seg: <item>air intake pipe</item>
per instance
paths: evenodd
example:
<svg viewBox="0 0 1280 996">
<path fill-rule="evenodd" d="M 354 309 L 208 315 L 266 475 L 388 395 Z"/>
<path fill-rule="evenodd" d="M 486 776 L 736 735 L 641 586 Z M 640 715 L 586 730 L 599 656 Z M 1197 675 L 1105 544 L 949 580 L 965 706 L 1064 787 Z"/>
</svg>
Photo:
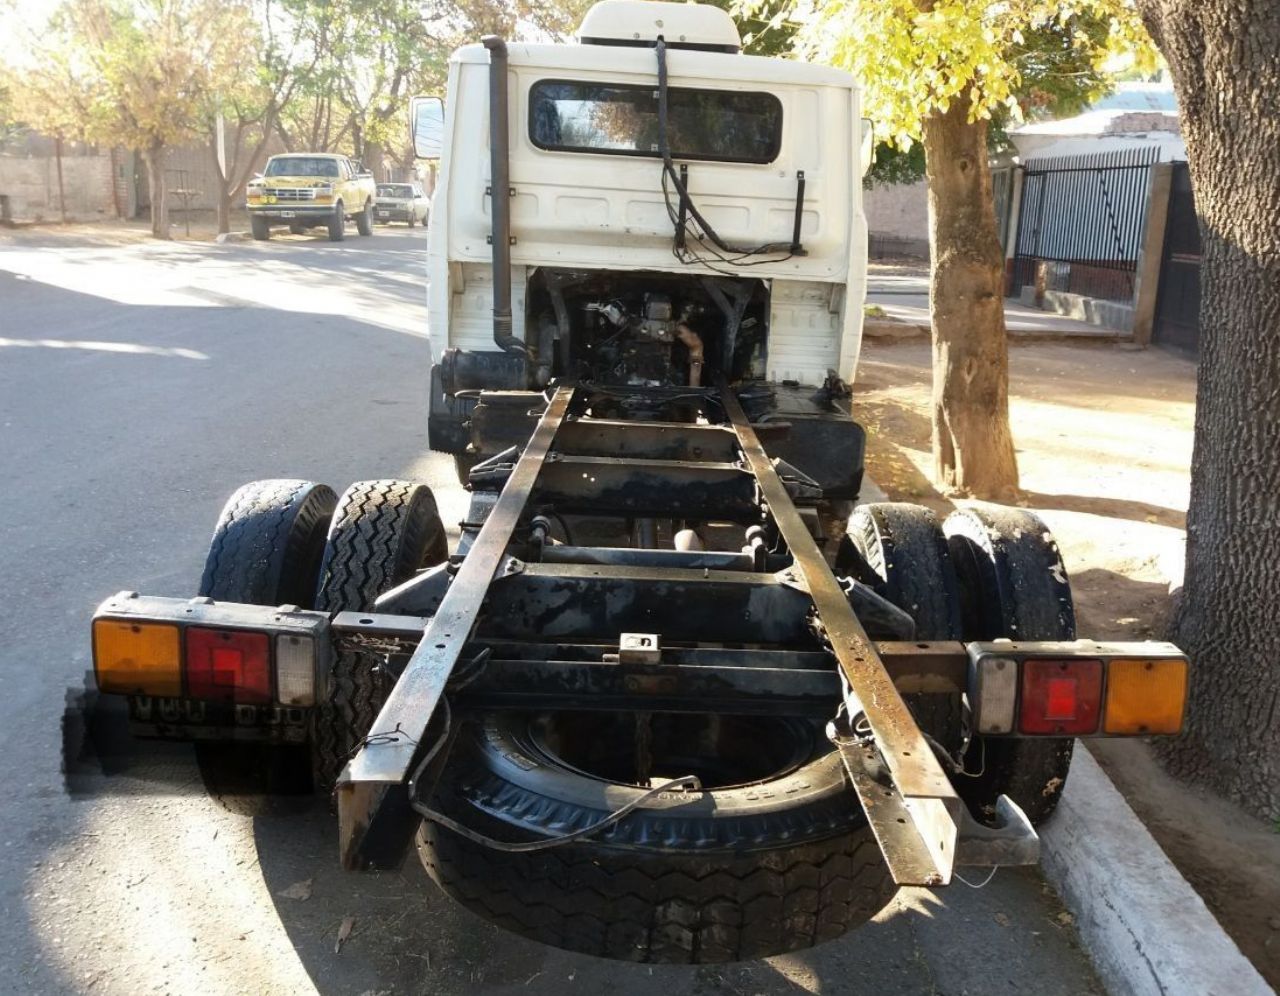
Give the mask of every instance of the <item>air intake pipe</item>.
<svg viewBox="0 0 1280 996">
<path fill-rule="evenodd" d="M 511 241 L 509 155 L 507 47 L 503 38 L 489 34 L 481 39 L 490 56 L 489 85 L 490 146 L 491 150 L 491 184 L 493 299 L 493 336 L 495 342 L 503 351 L 527 358 L 528 352 L 526 345 L 514 336 L 511 299 Z"/>
</svg>

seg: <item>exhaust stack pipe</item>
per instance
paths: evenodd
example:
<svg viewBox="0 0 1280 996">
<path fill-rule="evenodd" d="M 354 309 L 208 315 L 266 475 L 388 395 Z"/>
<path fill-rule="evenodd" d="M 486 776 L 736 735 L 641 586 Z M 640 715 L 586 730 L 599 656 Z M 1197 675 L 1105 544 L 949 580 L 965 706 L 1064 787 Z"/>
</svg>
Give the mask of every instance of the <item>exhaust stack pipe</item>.
<svg viewBox="0 0 1280 996">
<path fill-rule="evenodd" d="M 527 346 L 514 336 L 511 300 L 511 238 L 510 205 L 507 48 L 504 40 L 495 34 L 482 37 L 482 43 L 489 52 L 491 184 L 493 297 L 493 335 L 495 343 L 505 352 L 527 357 Z"/>
</svg>

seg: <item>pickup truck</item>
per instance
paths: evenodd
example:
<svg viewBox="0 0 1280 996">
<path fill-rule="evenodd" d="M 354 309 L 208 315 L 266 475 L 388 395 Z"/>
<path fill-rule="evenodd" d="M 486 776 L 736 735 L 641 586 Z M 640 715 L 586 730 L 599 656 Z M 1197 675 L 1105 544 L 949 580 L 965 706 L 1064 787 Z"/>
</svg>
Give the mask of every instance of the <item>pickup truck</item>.
<svg viewBox="0 0 1280 996">
<path fill-rule="evenodd" d="M 294 235 L 318 226 L 326 226 L 330 241 L 343 241 L 348 218 L 354 221 L 360 236 L 372 235 L 376 202 L 376 185 L 372 175 L 346 156 L 324 153 L 274 155 L 268 161 L 263 173 L 247 184 L 246 199 L 253 239 L 269 240 L 272 225 L 287 224 Z"/>
</svg>

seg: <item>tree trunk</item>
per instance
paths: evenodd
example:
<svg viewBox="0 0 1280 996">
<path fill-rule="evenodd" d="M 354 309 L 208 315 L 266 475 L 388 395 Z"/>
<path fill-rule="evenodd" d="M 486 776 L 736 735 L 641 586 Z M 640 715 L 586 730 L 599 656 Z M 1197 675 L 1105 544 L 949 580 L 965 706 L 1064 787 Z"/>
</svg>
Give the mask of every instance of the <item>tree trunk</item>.
<svg viewBox="0 0 1280 996">
<path fill-rule="evenodd" d="M 119 148 L 113 145 L 110 149 L 111 185 L 112 200 L 116 218 L 123 220 L 125 216 L 125 212 L 121 197 L 120 189 L 122 169 L 119 159 Z"/>
<path fill-rule="evenodd" d="M 213 175 L 217 185 L 217 189 L 215 193 L 216 201 L 216 208 L 217 230 L 219 234 L 230 233 L 230 218 L 233 194 L 231 188 L 231 182 L 223 173 L 223 164 L 219 161 L 217 135 L 211 139 L 211 145 L 210 149 L 213 168 Z"/>
<path fill-rule="evenodd" d="M 167 195 L 167 181 L 165 171 L 167 160 L 167 148 L 161 144 L 156 144 L 147 148 L 144 153 L 148 171 L 150 202 L 151 230 L 154 237 L 161 239 L 170 239 Z"/>
<path fill-rule="evenodd" d="M 63 145 L 61 136 L 55 138 L 55 151 L 58 186 L 61 223 L 66 225 L 67 219 L 63 166 L 62 150 Z"/>
<path fill-rule="evenodd" d="M 1162 745 L 1161 752 L 1173 772 L 1216 789 L 1267 820 L 1280 819 L 1280 490 L 1280 114 L 1280 1 L 1140 0 L 1143 17 L 1171 67 L 1179 101 L 1202 236 L 1200 351 L 1185 581 L 1171 636 L 1192 659 L 1190 712 L 1185 736 Z"/>
<path fill-rule="evenodd" d="M 935 477 L 949 491 L 993 499 L 1009 499 L 1017 492 L 1018 474 L 1008 415 L 1008 358 L 1003 306 L 1003 259 L 998 237 L 987 158 L 985 121 L 968 122 L 968 101 L 957 100 L 944 112 L 934 112 L 925 119 L 923 131 L 930 223 L 933 378 L 932 413 Z"/>
<path fill-rule="evenodd" d="M 232 205 L 232 194 L 226 188 L 224 182 L 219 185 L 216 210 L 217 214 L 217 233 L 225 234 L 230 232 L 230 220 Z"/>
<path fill-rule="evenodd" d="M 384 147 L 380 142 L 366 141 L 363 146 L 363 155 L 360 160 L 366 169 L 373 174 L 376 180 L 381 181 L 386 180 Z"/>
</svg>

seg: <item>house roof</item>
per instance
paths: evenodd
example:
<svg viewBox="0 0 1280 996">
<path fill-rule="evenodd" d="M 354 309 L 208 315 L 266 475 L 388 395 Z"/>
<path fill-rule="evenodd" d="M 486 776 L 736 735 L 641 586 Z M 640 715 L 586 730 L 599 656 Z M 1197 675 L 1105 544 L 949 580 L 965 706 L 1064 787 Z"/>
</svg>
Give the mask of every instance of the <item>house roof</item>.
<svg viewBox="0 0 1280 996">
<path fill-rule="evenodd" d="M 1159 132 L 1178 134 L 1179 118 L 1176 99 L 1170 83 L 1121 82 L 1112 93 L 1098 100 L 1082 113 L 1071 117 L 1045 121 L 1030 122 L 1009 131 L 1016 143 L 1019 135 L 1052 136 L 1093 136 Z"/>
<path fill-rule="evenodd" d="M 1175 95 L 1169 83 L 1123 82 L 1109 95 L 1098 100 L 1081 114 L 1056 120 L 1031 122 L 1010 130 L 1009 136 L 1022 163 L 1032 158 L 1071 156 L 1136 147 L 1159 146 L 1159 160 L 1166 161 L 1186 158 Z"/>
</svg>

